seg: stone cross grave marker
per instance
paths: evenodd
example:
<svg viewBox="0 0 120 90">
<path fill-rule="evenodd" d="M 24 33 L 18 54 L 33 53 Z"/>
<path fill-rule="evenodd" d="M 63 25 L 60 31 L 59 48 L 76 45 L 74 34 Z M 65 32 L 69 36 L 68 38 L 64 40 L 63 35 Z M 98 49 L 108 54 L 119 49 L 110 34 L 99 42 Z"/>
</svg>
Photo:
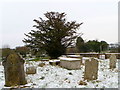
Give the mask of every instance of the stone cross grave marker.
<svg viewBox="0 0 120 90">
<path fill-rule="evenodd" d="M 5 76 L 5 86 L 9 86 L 22 85 L 26 84 L 27 82 L 25 78 L 24 65 L 24 60 L 21 58 L 20 57 L 18 54 L 14 53 L 12 54 L 10 54 L 5 61 L 3 61 L 4 70 Z"/>
<path fill-rule="evenodd" d="M 109 59 L 110 61 L 109 65 L 110 69 L 112 69 L 116 68 L 116 60 L 117 62 L 116 55 L 115 54 L 111 54 Z"/>
<path fill-rule="evenodd" d="M 85 61 L 85 69 L 84 76 L 84 80 L 88 80 L 88 81 L 92 80 L 96 80 L 98 77 L 98 60 L 94 58 L 91 58 Z"/>
</svg>

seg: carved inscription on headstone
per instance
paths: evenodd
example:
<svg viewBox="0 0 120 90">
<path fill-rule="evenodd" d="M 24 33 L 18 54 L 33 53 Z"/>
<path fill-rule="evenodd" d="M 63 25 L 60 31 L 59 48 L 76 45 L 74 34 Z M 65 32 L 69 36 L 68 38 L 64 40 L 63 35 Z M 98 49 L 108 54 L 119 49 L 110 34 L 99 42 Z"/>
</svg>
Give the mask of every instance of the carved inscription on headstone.
<svg viewBox="0 0 120 90">
<path fill-rule="evenodd" d="M 116 55 L 115 54 L 111 54 L 110 59 L 109 57 L 110 61 L 110 64 L 109 62 L 110 69 L 112 69 L 116 68 L 116 63 L 117 59 L 116 61 Z"/>
<path fill-rule="evenodd" d="M 5 86 L 9 86 L 22 85 L 26 84 L 27 82 L 25 78 L 24 65 L 24 60 L 21 58 L 20 57 L 18 54 L 14 53 L 15 54 L 10 54 L 5 61 L 3 61 L 4 70 L 5 74 Z"/>
<path fill-rule="evenodd" d="M 85 66 L 84 79 L 89 81 L 90 80 L 96 80 L 98 77 L 98 60 L 93 58 L 91 58 L 85 61 Z"/>
</svg>

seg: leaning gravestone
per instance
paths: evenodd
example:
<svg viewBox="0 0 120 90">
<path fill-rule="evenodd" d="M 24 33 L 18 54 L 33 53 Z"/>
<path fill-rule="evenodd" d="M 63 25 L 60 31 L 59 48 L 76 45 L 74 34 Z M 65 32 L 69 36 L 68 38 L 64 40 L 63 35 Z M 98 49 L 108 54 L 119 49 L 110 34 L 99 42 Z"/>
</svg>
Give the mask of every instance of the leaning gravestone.
<svg viewBox="0 0 120 90">
<path fill-rule="evenodd" d="M 109 62 L 110 69 L 116 68 L 116 63 L 117 59 L 116 61 L 116 55 L 115 54 L 111 54 L 110 59 L 109 57 L 110 60 L 110 64 Z"/>
<path fill-rule="evenodd" d="M 98 60 L 94 58 L 91 58 L 85 61 L 85 69 L 84 76 L 84 80 L 89 80 L 87 81 L 92 80 L 96 80 L 98 77 Z"/>
<path fill-rule="evenodd" d="M 9 86 L 22 85 L 26 84 L 27 82 L 25 78 L 24 65 L 24 60 L 21 58 L 20 57 L 18 54 L 14 53 L 15 54 L 10 54 L 5 61 L 3 61 L 4 70 L 5 76 L 5 86 Z"/>
</svg>

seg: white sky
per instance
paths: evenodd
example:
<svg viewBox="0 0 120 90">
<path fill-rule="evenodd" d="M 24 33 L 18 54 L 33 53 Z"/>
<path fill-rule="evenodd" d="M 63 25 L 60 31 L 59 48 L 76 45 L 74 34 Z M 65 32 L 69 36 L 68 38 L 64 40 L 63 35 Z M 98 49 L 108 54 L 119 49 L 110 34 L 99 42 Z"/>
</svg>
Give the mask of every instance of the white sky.
<svg viewBox="0 0 120 90">
<path fill-rule="evenodd" d="M 118 1 L 120 0 L 15 0 L 1 0 L 0 7 L 0 37 L 2 41 L 0 41 L 0 43 L 3 43 L 0 46 L 8 44 L 12 48 L 16 47 L 17 46 L 21 46 L 25 44 L 21 41 L 25 38 L 24 33 L 28 33 L 32 29 L 33 23 L 34 25 L 33 19 L 38 19 L 38 17 L 40 17 L 44 18 L 44 15 L 42 15 L 48 11 L 51 11 L 64 12 L 68 15 L 66 16 L 68 21 L 76 21 L 79 23 L 84 22 L 79 31 L 80 32 L 84 33 L 82 37 L 86 40 L 94 40 L 92 39 L 104 40 L 108 42 L 109 43 L 114 43 L 118 42 Z"/>
</svg>

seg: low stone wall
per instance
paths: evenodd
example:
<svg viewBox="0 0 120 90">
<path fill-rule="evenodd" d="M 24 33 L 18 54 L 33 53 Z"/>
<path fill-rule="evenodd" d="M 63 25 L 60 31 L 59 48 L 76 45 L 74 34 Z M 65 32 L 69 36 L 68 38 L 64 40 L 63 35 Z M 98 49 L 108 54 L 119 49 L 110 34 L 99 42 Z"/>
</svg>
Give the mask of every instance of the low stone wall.
<svg viewBox="0 0 120 90">
<path fill-rule="evenodd" d="M 100 55 L 105 55 L 105 59 L 109 59 L 111 54 L 115 54 L 117 59 L 120 59 L 120 53 L 67 53 L 67 55 L 76 55 L 76 54 L 81 56 L 84 57 L 94 57 L 99 59 Z"/>
<path fill-rule="evenodd" d="M 100 57 L 98 56 L 102 54 L 91 54 L 93 53 L 89 54 L 81 54 L 83 53 L 79 54 L 84 57 L 93 57 L 98 58 Z"/>
<path fill-rule="evenodd" d="M 112 54 L 114 54 L 116 57 L 116 59 L 120 59 L 120 53 L 107 53 L 106 55 L 105 53 L 105 58 L 108 59 L 109 59 Z"/>
</svg>

